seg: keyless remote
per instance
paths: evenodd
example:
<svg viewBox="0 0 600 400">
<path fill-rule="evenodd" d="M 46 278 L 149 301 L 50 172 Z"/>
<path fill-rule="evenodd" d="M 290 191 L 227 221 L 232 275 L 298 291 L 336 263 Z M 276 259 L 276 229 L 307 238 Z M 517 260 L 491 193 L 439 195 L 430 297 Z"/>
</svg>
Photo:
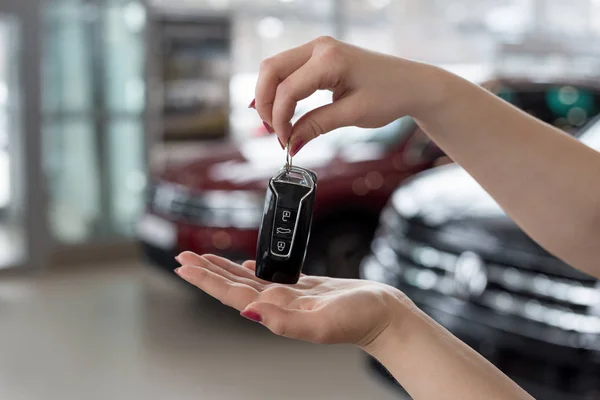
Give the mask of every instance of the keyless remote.
<svg viewBox="0 0 600 400">
<path fill-rule="evenodd" d="M 300 275 L 305 257 L 310 234 L 317 186 L 317 177 L 315 173 L 309 170 L 294 166 L 286 166 L 276 175 L 270 179 L 266 194 L 262 223 L 259 233 L 256 262 L 256 276 L 264 280 L 278 283 L 291 284 L 297 283 Z"/>
</svg>

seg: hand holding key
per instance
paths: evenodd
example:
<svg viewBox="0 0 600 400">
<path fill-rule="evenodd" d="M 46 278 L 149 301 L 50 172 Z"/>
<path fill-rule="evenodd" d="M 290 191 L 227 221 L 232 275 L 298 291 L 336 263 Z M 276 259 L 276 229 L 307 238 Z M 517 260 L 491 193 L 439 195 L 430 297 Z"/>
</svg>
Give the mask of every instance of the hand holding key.
<svg viewBox="0 0 600 400">
<path fill-rule="evenodd" d="M 436 68 L 415 62 L 365 50 L 327 37 L 323 37 L 276 55 L 262 62 L 255 94 L 255 100 L 251 103 L 271 132 L 275 132 L 282 144 L 289 144 L 290 155 L 294 156 L 306 143 L 320 135 L 344 126 L 355 126 L 367 128 L 381 127 L 404 115 L 417 115 L 424 112 L 438 96 L 441 88 L 435 72 Z M 297 103 L 313 94 L 316 90 L 329 90 L 333 92 L 332 103 L 311 111 L 299 119 L 293 127 L 290 122 L 294 114 Z"/>
</svg>

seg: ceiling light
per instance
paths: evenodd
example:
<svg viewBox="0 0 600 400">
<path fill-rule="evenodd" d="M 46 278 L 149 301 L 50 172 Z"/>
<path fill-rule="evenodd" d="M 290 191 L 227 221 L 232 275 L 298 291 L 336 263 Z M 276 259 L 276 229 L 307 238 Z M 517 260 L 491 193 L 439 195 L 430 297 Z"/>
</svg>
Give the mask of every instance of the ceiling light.
<svg viewBox="0 0 600 400">
<path fill-rule="evenodd" d="M 259 21 L 257 28 L 258 32 L 261 37 L 266 38 L 274 38 L 278 37 L 282 34 L 284 29 L 284 25 L 283 21 L 277 18 L 273 17 L 266 17 Z"/>
</svg>

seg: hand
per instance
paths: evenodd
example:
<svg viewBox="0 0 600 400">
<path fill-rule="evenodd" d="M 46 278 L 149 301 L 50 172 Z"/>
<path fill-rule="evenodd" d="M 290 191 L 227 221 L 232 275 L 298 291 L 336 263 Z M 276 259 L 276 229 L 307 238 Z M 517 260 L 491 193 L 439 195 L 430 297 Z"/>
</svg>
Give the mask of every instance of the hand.
<svg viewBox="0 0 600 400">
<path fill-rule="evenodd" d="M 289 143 L 291 154 L 295 155 L 301 147 L 317 136 L 344 126 L 355 126 L 369 128 L 381 127 L 402 116 L 423 113 L 439 95 L 443 87 L 438 78 L 439 69 L 431 66 L 365 50 L 327 37 L 322 37 L 301 46 L 281 53 L 264 61 L 261 65 L 254 100 L 250 106 L 256 108 L 261 118 L 276 132 L 281 143 Z M 294 114 L 297 102 L 308 97 L 319 89 L 333 91 L 332 103 L 308 112 L 292 127 L 290 121 Z"/>
<path fill-rule="evenodd" d="M 175 271 L 179 276 L 219 300 L 224 304 L 239 310 L 243 316 L 261 323 L 277 335 L 317 343 L 350 343 L 365 347 L 372 343 L 396 319 L 401 317 L 404 305 L 410 303 L 400 291 L 385 285 L 368 281 L 337 279 L 322 277 L 313 277 L 302 275 L 298 283 L 294 285 L 284 285 L 266 282 L 256 277 L 254 273 L 255 263 L 250 261 L 240 265 L 223 258 L 212 255 L 199 256 L 190 252 L 185 252 L 176 258 L 183 266 Z"/>
<path fill-rule="evenodd" d="M 243 266 L 213 255 L 200 256 L 186 251 L 176 258 L 183 265 L 176 270 L 177 274 L 227 305 L 240 310 L 242 315 L 263 325 L 278 335 L 321 344 L 349 343 L 358 345 L 382 363 L 414 399 L 446 398 L 451 399 L 479 399 L 484 398 L 533 399 L 474 351 L 437 325 L 421 312 L 398 290 L 382 284 L 366 281 L 302 276 L 296 285 L 273 284 L 256 278 L 254 274 L 255 262 L 245 262 Z"/>
</svg>

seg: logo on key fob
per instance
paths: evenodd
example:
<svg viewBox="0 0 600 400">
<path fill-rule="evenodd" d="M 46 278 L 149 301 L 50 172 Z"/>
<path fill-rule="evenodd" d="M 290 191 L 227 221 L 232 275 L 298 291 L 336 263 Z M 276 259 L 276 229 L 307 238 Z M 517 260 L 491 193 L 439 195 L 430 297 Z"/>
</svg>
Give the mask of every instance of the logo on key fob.
<svg viewBox="0 0 600 400">
<path fill-rule="evenodd" d="M 266 194 L 264 212 L 260 229 L 257 247 L 256 268 L 256 276 L 264 280 L 280 283 L 294 284 L 298 281 L 304 261 L 309 240 L 316 194 L 317 182 L 317 177 L 315 173 L 309 170 L 295 166 L 286 166 L 276 175 L 270 179 Z"/>
</svg>

